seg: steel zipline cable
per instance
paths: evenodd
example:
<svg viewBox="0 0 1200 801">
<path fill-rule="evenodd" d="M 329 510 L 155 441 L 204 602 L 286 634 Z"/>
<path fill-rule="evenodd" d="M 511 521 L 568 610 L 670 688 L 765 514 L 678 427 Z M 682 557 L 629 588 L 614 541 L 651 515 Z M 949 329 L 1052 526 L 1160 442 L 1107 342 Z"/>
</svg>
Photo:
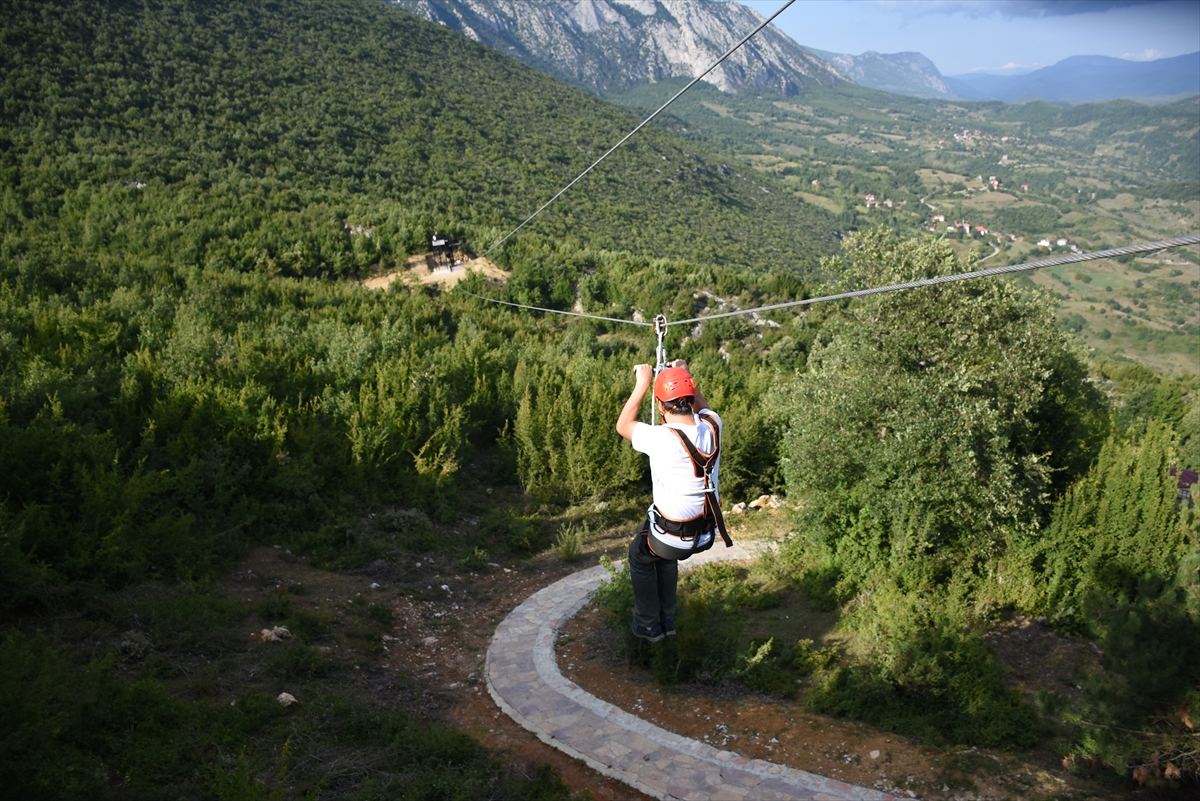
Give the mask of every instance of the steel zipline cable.
<svg viewBox="0 0 1200 801">
<path fill-rule="evenodd" d="M 1191 234 L 1186 236 L 1086 253 L 1078 253 L 1019 264 L 936 277 L 879 287 L 856 290 L 825 296 L 697 317 L 676 321 L 671 321 L 671 325 L 702 323 L 716 319 L 744 315 L 897 291 L 1033 270 L 1041 268 L 1162 250 L 1175 247 L 1200 244 L 1200 234 Z M 666 327 L 666 319 L 659 315 L 660 322 L 656 323 L 622 319 L 532 306 L 490 298 L 461 290 L 467 295 L 489 302 L 525 309 L 646 327 Z"/>
<path fill-rule="evenodd" d="M 787 0 L 778 10 L 731 48 L 626 135 L 516 227 L 484 252 L 483 257 L 487 256 L 515 234 L 547 208 L 627 141 L 697 83 L 744 45 L 791 5 L 796 0 Z"/>
<path fill-rule="evenodd" d="M 823 302 L 853 298 L 883 293 L 1026 271 L 1047 267 L 1161 250 L 1185 245 L 1200 244 L 1200 234 L 1192 234 L 1181 237 L 1121 247 L 1088 253 L 1077 253 L 1030 262 L 951 275 L 935 277 L 880 287 L 857 290 L 805 300 L 783 303 L 692 318 L 686 320 L 672 321 L 672 325 L 680 325 Z"/>
<path fill-rule="evenodd" d="M 533 306 L 495 299 L 480 295 L 464 290 L 459 290 L 464 294 L 489 302 L 524 309 L 545 312 L 567 316 L 571 316 L 640 326 L 651 327 L 655 324 L 640 321 L 609 317 Z"/>
</svg>

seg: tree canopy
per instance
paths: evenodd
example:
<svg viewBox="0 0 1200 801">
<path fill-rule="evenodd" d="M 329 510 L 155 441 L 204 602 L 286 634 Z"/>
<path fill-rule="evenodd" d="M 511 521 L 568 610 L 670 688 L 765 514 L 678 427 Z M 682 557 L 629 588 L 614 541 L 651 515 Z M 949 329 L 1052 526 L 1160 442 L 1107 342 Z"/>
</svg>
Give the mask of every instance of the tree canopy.
<svg viewBox="0 0 1200 801">
<path fill-rule="evenodd" d="M 783 465 L 790 491 L 806 500 L 809 534 L 827 547 L 855 583 L 880 569 L 896 570 L 931 559 L 969 569 L 969 559 L 986 559 L 1002 550 L 1008 536 L 1033 530 L 1041 521 L 1055 490 L 1086 466 L 1090 455 L 1086 436 L 1103 408 L 1079 358 L 1055 323 L 1052 303 L 1046 297 L 1026 294 L 1005 282 L 961 282 L 869 298 L 828 319 L 805 373 L 796 377 L 781 403 L 788 416 Z M 854 287 L 885 285 L 958 272 L 964 269 L 945 244 L 891 241 L 882 229 L 852 243 L 837 271 Z"/>
</svg>

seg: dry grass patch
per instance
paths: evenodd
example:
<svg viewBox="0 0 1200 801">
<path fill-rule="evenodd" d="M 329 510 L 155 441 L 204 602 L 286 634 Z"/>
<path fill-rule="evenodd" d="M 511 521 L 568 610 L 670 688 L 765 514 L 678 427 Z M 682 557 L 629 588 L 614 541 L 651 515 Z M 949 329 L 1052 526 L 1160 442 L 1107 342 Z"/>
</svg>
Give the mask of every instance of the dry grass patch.
<svg viewBox="0 0 1200 801">
<path fill-rule="evenodd" d="M 1015 196 L 1002 192 L 987 192 L 973 195 L 961 201 L 964 206 L 975 210 L 992 210 L 1012 206 L 1024 206 L 1040 205 L 1026 201 L 1019 201 Z"/>
<path fill-rule="evenodd" d="M 835 214 L 839 214 L 844 211 L 844 207 L 841 203 L 834 199 L 799 191 L 794 194 L 806 202 L 817 206 Z"/>
</svg>

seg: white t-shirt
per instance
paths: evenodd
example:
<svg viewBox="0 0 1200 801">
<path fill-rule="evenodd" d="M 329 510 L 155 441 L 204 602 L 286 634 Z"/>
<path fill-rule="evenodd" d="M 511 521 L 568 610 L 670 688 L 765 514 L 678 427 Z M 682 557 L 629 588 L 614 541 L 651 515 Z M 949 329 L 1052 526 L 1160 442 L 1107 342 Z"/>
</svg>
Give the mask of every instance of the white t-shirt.
<svg viewBox="0 0 1200 801">
<path fill-rule="evenodd" d="M 704 512 L 704 478 L 695 476 L 694 465 L 685 448 L 668 428 L 683 432 L 703 454 L 711 453 L 715 443 L 712 428 L 697 417 L 695 426 L 671 423 L 655 426 L 638 422 L 633 429 L 632 444 L 634 449 L 649 456 L 653 483 L 653 501 L 660 513 L 674 520 L 688 520 L 698 516 Z M 717 486 L 719 456 L 712 473 L 713 487 Z M 716 413 L 709 409 L 704 414 L 712 416 L 723 431 L 723 424 Z"/>
</svg>

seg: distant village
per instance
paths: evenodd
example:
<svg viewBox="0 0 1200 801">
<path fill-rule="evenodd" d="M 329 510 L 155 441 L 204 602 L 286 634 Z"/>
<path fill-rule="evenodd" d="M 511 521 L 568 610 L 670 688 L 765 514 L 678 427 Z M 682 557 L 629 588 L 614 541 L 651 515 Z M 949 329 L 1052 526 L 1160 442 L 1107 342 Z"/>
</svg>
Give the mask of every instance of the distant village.
<svg viewBox="0 0 1200 801">
<path fill-rule="evenodd" d="M 971 130 L 964 127 L 961 131 L 953 135 L 954 140 L 961 143 L 975 140 L 984 141 L 1015 142 L 1020 141 L 1018 137 L 1005 135 L 998 138 L 982 133 L 978 130 Z M 943 145 L 946 140 L 939 140 L 939 145 Z"/>
<path fill-rule="evenodd" d="M 1013 242 L 1024 242 L 1026 238 L 1022 235 L 1005 233 L 991 230 L 984 226 L 976 225 L 965 219 L 947 222 L 945 215 L 937 214 L 922 223 L 928 231 L 936 233 L 944 229 L 944 233 L 951 234 L 961 231 L 964 236 L 972 238 L 977 236 L 983 238 L 994 236 L 999 243 L 1007 239 Z M 878 199 L 875 194 L 869 193 L 863 196 L 864 205 L 868 209 L 891 208 L 905 205 L 904 200 L 897 204 L 890 199 Z M 1055 248 L 1067 248 L 1074 252 L 1079 252 L 1078 247 L 1065 238 L 1060 237 L 1053 240 L 1046 238 L 1040 239 L 1036 245 L 1051 250 Z M 989 176 L 987 186 L 993 191 L 998 191 L 1002 184 L 996 176 Z M 955 138 L 976 136 L 980 135 L 978 131 L 971 132 L 964 129 L 962 134 L 955 134 Z M 1029 184 L 1020 184 L 1021 191 L 1029 191 Z M 983 177 L 978 175 L 977 180 L 983 183 Z M 1010 137 L 1001 137 L 1002 141 L 1010 140 Z M 1002 157 L 1002 162 L 1008 157 Z"/>
</svg>

